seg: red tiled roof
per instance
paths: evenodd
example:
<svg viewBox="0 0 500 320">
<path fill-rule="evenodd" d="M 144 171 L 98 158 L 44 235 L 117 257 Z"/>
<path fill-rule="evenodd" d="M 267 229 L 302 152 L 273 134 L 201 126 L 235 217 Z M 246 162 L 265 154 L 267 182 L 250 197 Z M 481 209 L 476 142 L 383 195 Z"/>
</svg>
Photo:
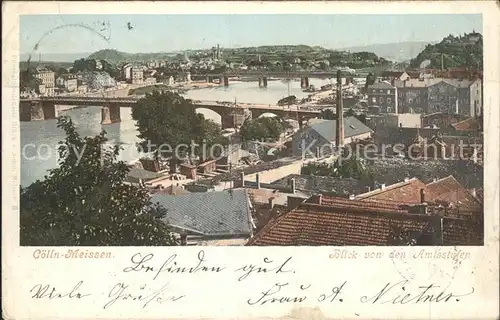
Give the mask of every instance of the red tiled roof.
<svg viewBox="0 0 500 320">
<path fill-rule="evenodd" d="M 426 185 L 426 197 L 429 202 L 435 202 L 444 201 L 450 203 L 461 205 L 479 205 L 479 203 L 469 191 L 465 188 L 451 175 L 441 179 L 430 183 Z"/>
<path fill-rule="evenodd" d="M 484 245 L 484 228 L 482 219 L 459 219 L 443 218 L 443 244 L 448 245 Z"/>
<path fill-rule="evenodd" d="M 385 201 L 363 200 L 349 199 L 338 197 L 322 196 L 320 205 L 325 206 L 333 206 L 339 208 L 347 208 L 358 209 L 371 209 L 375 210 L 382 212 L 394 212 L 407 213 L 408 211 L 407 207 L 404 207 L 405 203 L 407 205 L 411 203 Z"/>
<path fill-rule="evenodd" d="M 410 215 L 402 213 L 382 213 L 366 210 L 362 212 L 353 213 L 351 209 L 341 210 L 327 206 L 322 206 L 314 204 L 303 204 L 297 209 L 282 215 L 270 222 L 253 238 L 249 241 L 248 245 L 280 245 L 284 246 L 291 245 L 331 245 L 336 246 L 355 245 L 391 245 L 391 231 L 395 228 L 417 232 L 425 232 L 432 220 L 438 217 L 422 215 Z"/>
<path fill-rule="evenodd" d="M 451 125 L 455 130 L 460 131 L 478 131 L 479 129 L 479 123 L 477 119 L 472 117 L 467 119 L 466 119 L 459 122 Z"/>
<path fill-rule="evenodd" d="M 357 196 L 356 198 L 359 199 L 384 200 L 387 201 L 396 201 L 400 203 L 420 203 L 421 199 L 420 190 L 426 187 L 423 182 L 416 178 L 412 178 L 407 181 L 405 181 L 388 186 L 381 189 L 377 189 Z"/>
<path fill-rule="evenodd" d="M 396 230 L 434 237 L 442 219 L 443 228 L 442 233 L 443 245 L 481 245 L 483 240 L 482 219 L 458 218 L 443 217 L 432 215 L 417 215 L 399 211 L 393 212 L 378 209 L 376 206 L 396 206 L 392 204 L 383 203 L 376 205 L 371 201 L 354 201 L 356 204 L 350 208 L 343 208 L 340 199 L 336 197 L 334 206 L 307 203 L 303 204 L 293 211 L 282 214 L 273 219 L 249 241 L 247 245 L 265 246 L 320 245 L 346 246 L 375 245 L 399 245 L 392 240 L 392 236 Z M 360 203 L 368 203 L 363 207 Z"/>
</svg>

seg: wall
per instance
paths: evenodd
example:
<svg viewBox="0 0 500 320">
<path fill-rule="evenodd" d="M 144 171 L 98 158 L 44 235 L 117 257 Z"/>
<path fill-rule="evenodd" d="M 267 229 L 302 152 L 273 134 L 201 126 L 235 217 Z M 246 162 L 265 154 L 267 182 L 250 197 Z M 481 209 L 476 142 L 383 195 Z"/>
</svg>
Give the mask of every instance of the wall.
<svg viewBox="0 0 500 320">
<path fill-rule="evenodd" d="M 399 127 L 420 128 L 421 126 L 421 114 L 416 114 L 406 113 L 404 114 L 388 114 L 386 123 L 387 127 L 396 128 L 394 127 Z"/>
<path fill-rule="evenodd" d="M 269 170 L 260 172 L 260 183 L 270 183 L 280 179 L 291 174 L 300 174 L 302 166 L 307 163 L 314 161 L 318 159 L 308 159 L 306 160 L 299 160 L 289 165 L 288 165 L 274 169 Z M 245 175 L 245 181 L 256 181 L 256 174 Z"/>
</svg>

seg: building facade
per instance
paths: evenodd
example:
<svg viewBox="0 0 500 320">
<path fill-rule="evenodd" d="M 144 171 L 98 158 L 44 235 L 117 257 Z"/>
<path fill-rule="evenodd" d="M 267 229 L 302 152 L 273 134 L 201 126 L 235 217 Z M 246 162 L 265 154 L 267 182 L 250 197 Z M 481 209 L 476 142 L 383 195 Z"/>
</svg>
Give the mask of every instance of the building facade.
<svg viewBox="0 0 500 320">
<path fill-rule="evenodd" d="M 380 107 L 380 112 L 385 113 L 398 113 L 397 88 L 394 86 L 386 82 L 379 82 L 372 85 L 368 86 L 368 106 L 376 106 Z"/>
<path fill-rule="evenodd" d="M 73 92 L 77 90 L 78 86 L 78 80 L 76 75 L 70 74 L 63 74 L 56 79 L 56 83 L 59 88 L 63 88 L 69 92 Z"/>
<path fill-rule="evenodd" d="M 142 69 L 137 68 L 133 68 L 131 71 L 132 76 L 131 81 L 132 79 L 132 84 L 143 84 L 144 80 L 144 73 Z"/>
<path fill-rule="evenodd" d="M 410 79 L 406 81 L 395 81 L 395 84 L 398 89 L 398 105 L 401 112 L 416 113 L 438 113 L 457 114 L 467 116 L 478 116 L 482 114 L 482 82 L 479 77 L 473 80 L 465 79 L 431 78 L 421 78 L 419 79 Z"/>
<path fill-rule="evenodd" d="M 34 77 L 41 80 L 43 85 L 44 84 L 47 87 L 54 87 L 55 85 L 55 74 L 53 71 L 47 70 L 37 70 L 39 71 L 35 72 Z"/>
</svg>

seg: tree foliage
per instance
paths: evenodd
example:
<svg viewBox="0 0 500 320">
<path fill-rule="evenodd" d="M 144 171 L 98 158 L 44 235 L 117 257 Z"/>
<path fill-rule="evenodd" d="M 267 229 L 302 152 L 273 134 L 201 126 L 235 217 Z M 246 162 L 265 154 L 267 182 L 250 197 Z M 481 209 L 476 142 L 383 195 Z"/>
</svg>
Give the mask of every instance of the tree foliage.
<svg viewBox="0 0 500 320">
<path fill-rule="evenodd" d="M 301 174 L 308 175 L 322 176 L 326 176 L 342 178 L 352 178 L 364 180 L 372 180 L 372 174 L 364 159 L 359 158 L 355 156 L 351 156 L 350 158 L 346 159 L 340 158 L 331 164 L 327 163 L 309 163 L 302 167 Z"/>
<path fill-rule="evenodd" d="M 207 149 L 216 144 L 227 144 L 228 140 L 221 135 L 221 126 L 212 121 L 205 119 L 202 114 L 197 114 L 191 100 L 185 99 L 177 93 L 168 91 L 162 92 L 154 91 L 150 94 L 147 94 L 143 99 L 139 100 L 137 106 L 132 111 L 132 118 L 137 121 L 137 126 L 139 133 L 138 137 L 141 139 L 140 145 L 144 151 L 154 152 L 158 157 L 167 156 L 172 156 L 176 147 L 184 144 L 191 146 L 192 142 L 202 145 L 205 144 Z M 201 155 L 201 147 L 194 149 L 196 155 Z M 178 148 L 179 152 L 183 150 L 190 153 L 191 148 Z M 167 147 L 158 148 L 163 145 L 168 145 L 171 149 Z M 148 148 L 148 142 L 152 144 Z"/>
<path fill-rule="evenodd" d="M 250 120 L 246 120 L 243 124 L 240 129 L 240 135 L 243 141 L 262 140 L 269 141 L 275 141 L 279 139 L 280 135 L 283 131 L 283 127 L 281 123 L 278 118 L 272 117 L 262 117 L 256 119 Z"/>
<path fill-rule="evenodd" d="M 456 36 L 450 35 L 444 38 L 439 43 L 427 45 L 415 58 L 410 61 L 410 67 L 418 69 L 423 61 L 429 60 L 430 64 L 425 67 L 430 68 L 450 68 L 473 67 L 481 69 L 483 65 L 483 42 L 482 35 L 473 31 L 472 33 Z"/>
<path fill-rule="evenodd" d="M 375 83 L 376 78 L 374 74 L 370 72 L 367 76 L 366 79 L 365 85 L 364 89 L 365 87 L 365 92 L 367 92 L 368 86 L 369 86 Z"/>
<path fill-rule="evenodd" d="M 318 117 L 322 119 L 329 120 L 335 120 L 337 118 L 335 113 L 330 109 L 322 109 Z"/>
<path fill-rule="evenodd" d="M 96 71 L 97 69 L 97 63 L 95 59 L 86 59 L 82 58 L 78 60 L 75 60 L 73 64 L 72 71 L 74 73 L 76 73 L 80 71 Z"/>
<path fill-rule="evenodd" d="M 50 171 L 43 181 L 38 180 L 26 188 L 21 188 L 20 197 L 20 223 L 21 245 L 66 246 L 121 246 L 176 245 L 167 225 L 161 218 L 165 217 L 165 210 L 151 203 L 147 190 L 142 188 L 124 184 L 129 168 L 123 161 L 116 161 L 120 146 L 108 147 L 104 131 L 95 137 L 81 138 L 70 118 L 60 117 L 57 125 L 66 132 L 66 138 L 59 146 L 60 166 Z"/>
</svg>

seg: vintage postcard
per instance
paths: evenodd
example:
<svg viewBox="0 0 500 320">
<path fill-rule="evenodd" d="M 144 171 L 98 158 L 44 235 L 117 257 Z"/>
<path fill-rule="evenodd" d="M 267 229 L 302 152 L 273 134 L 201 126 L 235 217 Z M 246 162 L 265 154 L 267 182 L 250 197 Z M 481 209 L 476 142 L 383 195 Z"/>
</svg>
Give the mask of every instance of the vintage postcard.
<svg viewBox="0 0 500 320">
<path fill-rule="evenodd" d="M 494 1 L 401 3 L 287 3 L 31 2 L 4 3 L 2 14 L 2 160 L 2 244 L 2 306 L 4 319 L 339 319 L 493 319 L 499 317 L 499 86 L 500 9 Z"/>
</svg>

